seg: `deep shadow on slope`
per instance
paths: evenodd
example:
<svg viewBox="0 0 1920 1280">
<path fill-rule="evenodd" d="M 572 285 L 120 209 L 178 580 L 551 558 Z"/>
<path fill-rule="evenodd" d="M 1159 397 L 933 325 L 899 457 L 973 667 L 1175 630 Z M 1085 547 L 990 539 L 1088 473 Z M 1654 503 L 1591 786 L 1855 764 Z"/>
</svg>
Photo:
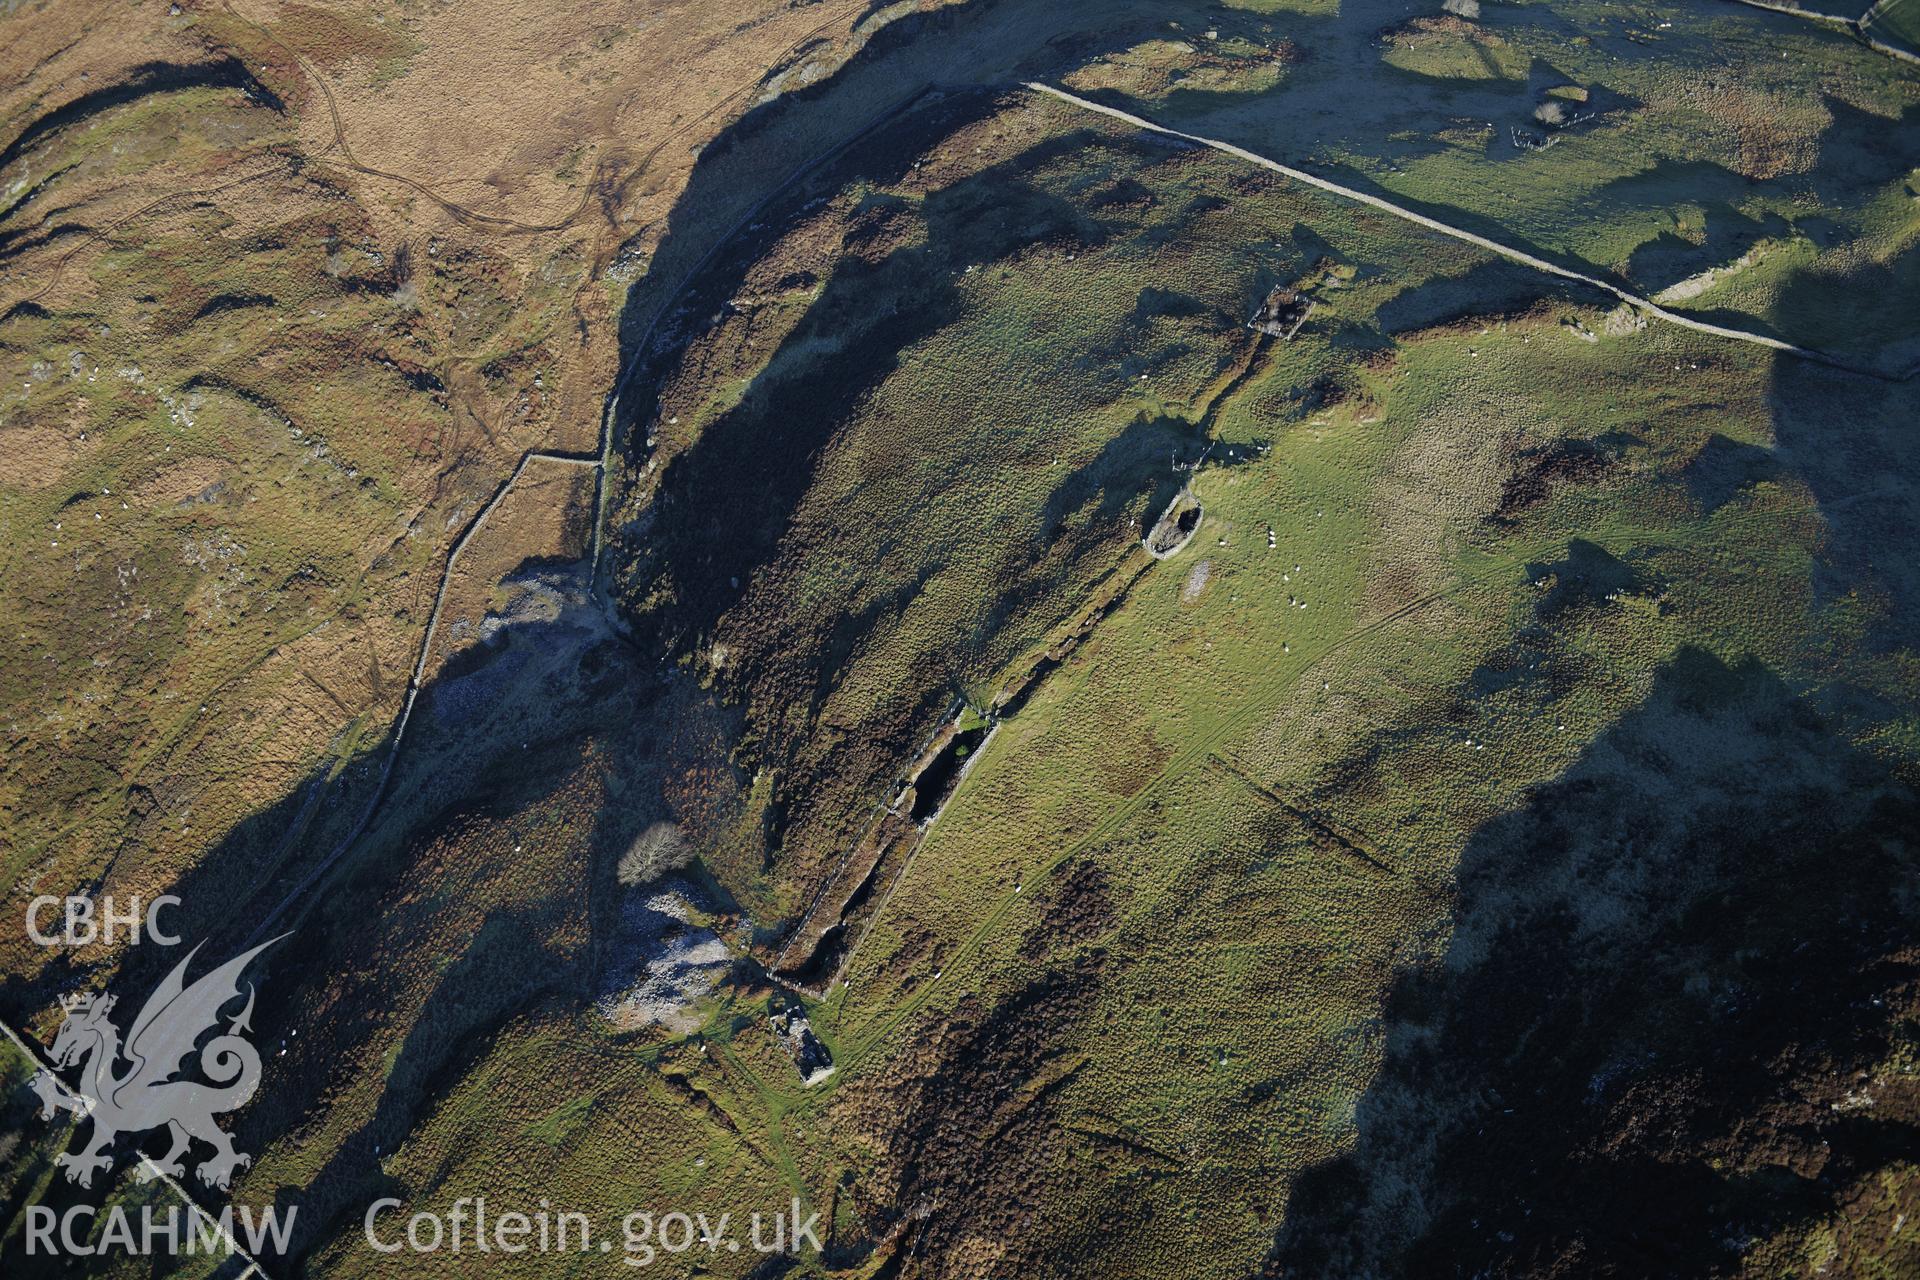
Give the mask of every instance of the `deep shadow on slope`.
<svg viewBox="0 0 1920 1280">
<path fill-rule="evenodd" d="M 844 233 L 844 253 L 778 352 L 755 372 L 738 399 L 665 464 L 646 513 L 610 539 L 638 646 L 669 661 L 720 641 L 728 655 L 715 687 L 745 708 L 749 723 L 745 765 L 774 775 L 767 846 L 816 816 L 828 826 L 866 815 L 866 801 L 891 781 L 973 668 L 1011 626 L 1042 611 L 1072 608 L 1061 592 L 1099 556 L 1125 548 L 1129 511 L 1150 496 L 1174 432 L 1154 424 L 1138 424 L 1030 512 L 1016 502 L 972 530 L 931 525 L 916 507 L 845 511 L 846 526 L 897 530 L 885 563 L 839 565 L 835 523 L 809 508 L 806 539 L 793 534 L 825 456 L 838 448 L 913 452 L 915 473 L 930 489 L 972 482 L 999 461 L 969 436 L 967 402 L 929 406 L 925 423 L 892 442 L 842 444 L 840 434 L 877 390 L 901 372 L 902 353 L 965 316 L 965 295 L 955 282 L 968 268 L 1015 261 L 1039 244 L 1049 252 L 1086 252 L 1108 239 L 1113 227 L 1040 186 L 1030 175 L 1102 141 L 1096 133 L 1077 130 L 1036 141 L 1006 159 L 926 194 L 916 205 L 873 196 Z M 949 93 L 868 136 L 856 159 L 837 164 L 761 218 L 773 231 L 730 249 L 696 284 L 690 309 L 703 314 L 721 307 L 760 255 L 811 208 L 807 198 L 856 178 L 882 186 L 905 179 L 919 156 L 1002 105 L 997 93 Z M 818 725 L 820 711 L 878 636 L 884 636 L 930 579 L 988 564 L 975 609 L 944 644 L 914 647 L 886 697 L 856 724 Z M 1030 517 L 1037 522 L 1031 539 L 1010 535 Z M 651 409 L 651 393 L 637 385 L 628 396 Z"/>
<path fill-rule="evenodd" d="M 1899 1019 L 1920 1013 L 1912 880 L 1920 823 L 1914 792 L 1844 740 L 1766 669 L 1687 649 L 1660 673 L 1648 700 L 1601 738 L 1571 770 L 1473 838 L 1461 863 L 1453 945 L 1442 965 L 1402 977 L 1389 999 L 1386 1061 L 1358 1108 L 1355 1150 L 1309 1172 L 1296 1183 L 1271 1263 L 1288 1276 L 1703 1276 L 1731 1273 L 1746 1245 L 1835 1209 L 1858 1178 L 1912 1155 L 1920 1138 L 1920 1091 L 1909 1076 L 1865 1084 L 1854 1074 L 1884 1060 Z M 1843 1096 L 1860 1087 L 1876 1096 L 1871 1108 L 1847 1109 Z"/>
<path fill-rule="evenodd" d="M 1054 0 L 1039 6 L 1020 0 L 965 0 L 928 12 L 908 13 L 882 26 L 840 69 L 812 84 L 791 88 L 749 109 L 705 147 L 642 278 L 631 290 L 620 313 L 622 371 L 644 356 L 656 314 L 671 306 L 694 272 L 732 231 L 728 224 L 772 196 L 805 164 L 825 160 L 941 85 L 969 91 L 1053 73 L 1158 34 L 1171 19 L 1203 20 L 1213 7 L 1208 0 Z M 620 404 L 616 448 L 624 452 L 633 426 L 645 416 L 636 403 Z M 628 388 L 644 396 L 647 379 L 642 373 Z"/>
<path fill-rule="evenodd" d="M 1776 360 L 1769 396 L 1774 435 L 1771 463 L 1756 449 L 1743 458 L 1746 473 L 1784 474 L 1803 482 L 1813 495 L 1829 532 L 1814 563 L 1815 597 L 1825 603 L 1855 596 L 1872 622 L 1866 652 L 1881 653 L 1911 647 L 1920 626 L 1920 454 L 1915 448 L 1914 425 L 1920 421 L 1920 380 L 1891 384 L 1851 376 L 1798 361 Z M 1803 287 L 1819 291 L 1820 285 L 1797 283 L 1783 293 L 1783 305 L 1794 305 Z"/>
<path fill-rule="evenodd" d="M 273 1083 L 243 1115 L 235 1136 L 256 1151 L 336 1110 L 372 1071 L 381 1077 L 372 1107 L 312 1154 L 310 1172 L 282 1202 L 301 1206 L 293 1253 L 304 1256 L 335 1234 L 357 1232 L 358 1214 L 387 1186 L 380 1160 L 417 1133 L 508 1024 L 544 1006 L 577 1011 L 590 995 L 594 943 L 617 908 L 616 863 L 643 827 L 669 813 L 656 781 L 667 738 L 662 682 L 639 669 L 630 650 L 608 639 L 593 643 L 561 624 L 520 623 L 502 644 L 469 649 L 426 689 L 416 718 L 417 754 L 404 758 L 382 818 L 290 918 L 298 930 L 274 961 L 270 992 L 263 990 L 256 1042 L 287 1044 Z M 530 701 L 545 708 L 524 741 L 506 711 Z M 538 665 L 556 651 L 567 655 L 557 668 Z"/>
<path fill-rule="evenodd" d="M 809 488 L 822 450 L 867 396 L 897 371 L 901 352 L 961 317 L 962 297 L 952 282 L 955 263 L 998 261 L 1024 244 L 1018 231 L 980 214 L 1010 201 L 1071 235 L 1086 222 L 1072 206 L 991 170 L 929 195 L 925 203 L 926 242 L 897 248 L 875 265 L 853 257 L 841 263 L 784 345 L 811 353 L 804 361 L 782 361 L 778 354 L 743 393 L 737 406 L 703 428 L 697 440 L 664 468 L 646 537 L 636 548 L 640 581 L 659 576 L 642 594 L 673 602 L 663 615 L 639 617 L 643 647 L 670 650 L 707 636 L 721 615 L 741 598 L 748 573 L 771 558 L 790 518 Z M 899 166 L 928 140 L 916 129 L 881 151 Z M 953 127 L 965 120 L 943 110 L 928 122 Z M 990 107 L 990 98 L 972 96 L 976 111 Z"/>
<path fill-rule="evenodd" d="M 575 1011 L 590 997 L 594 944 L 617 911 L 616 863 L 644 826 L 672 813 L 658 782 L 674 749 L 664 682 L 641 671 L 628 647 L 563 624 L 528 622 L 509 627 L 500 642 L 463 651 L 426 687 L 390 792 L 368 832 L 273 927 L 291 932 L 248 972 L 258 991 L 249 1036 L 266 1063 L 259 1092 L 247 1108 L 222 1120 L 241 1151 L 287 1155 L 289 1137 L 328 1116 L 371 1077 L 379 1081 L 368 1108 L 294 1161 L 293 1187 L 281 1201 L 299 1208 L 290 1255 L 300 1259 L 339 1231 L 357 1230 L 358 1215 L 387 1185 L 379 1161 L 415 1133 L 509 1023 L 550 1003 Z M 133 947 L 110 982 L 123 1007 L 135 1008 L 193 944 L 203 944 L 193 975 L 238 952 L 261 917 L 357 821 L 385 746 L 357 786 L 330 786 L 318 776 L 239 826 L 171 889 L 182 901 L 165 919 L 185 945 Z M 30 983 L 13 977 L 0 992 L 0 1007 L 14 1026 L 51 1005 L 53 996 L 88 984 L 87 953 L 67 952 Z M 507 710 L 536 705 L 538 726 L 507 735 Z M 164 1132 L 122 1139 L 118 1150 L 163 1151 Z M 19 1258 L 0 1251 L 0 1274 L 38 1274 Z M 74 1194 L 84 1203 L 104 1203 L 110 1184 Z M 193 1184 L 205 1204 L 224 1199 Z"/>
<path fill-rule="evenodd" d="M 285 112 L 284 104 L 246 69 L 238 59 L 228 56 L 196 64 L 182 64 L 154 61 L 135 67 L 120 81 L 78 96 L 33 120 L 0 151 L 0 171 L 5 169 L 41 139 L 58 130 L 151 94 L 206 87 L 238 89 L 280 114 Z"/>
</svg>

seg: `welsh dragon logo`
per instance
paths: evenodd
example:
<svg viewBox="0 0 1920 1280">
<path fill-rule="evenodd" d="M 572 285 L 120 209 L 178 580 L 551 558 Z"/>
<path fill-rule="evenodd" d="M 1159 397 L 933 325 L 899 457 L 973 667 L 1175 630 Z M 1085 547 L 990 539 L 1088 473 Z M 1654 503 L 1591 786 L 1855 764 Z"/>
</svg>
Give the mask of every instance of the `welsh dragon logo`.
<svg viewBox="0 0 1920 1280">
<path fill-rule="evenodd" d="M 226 1019 L 226 1030 L 199 1047 L 195 1066 L 203 1079 L 177 1079 L 205 1032 L 219 1031 L 223 1009 L 242 995 L 240 974 L 259 953 L 281 939 L 276 938 L 241 955 L 187 985 L 184 977 L 199 945 L 158 985 L 127 1030 L 125 1042 L 111 1018 L 116 997 L 89 993 L 61 999 L 65 1017 L 50 1053 L 56 1069 L 81 1064 L 78 1084 L 70 1088 L 49 1072 L 39 1072 L 32 1084 L 42 1103 L 42 1118 L 51 1118 L 59 1108 L 93 1120 L 92 1138 L 84 1151 L 57 1157 L 69 1180 L 87 1188 L 95 1172 L 112 1166 L 111 1148 L 117 1136 L 168 1127 L 173 1145 L 161 1160 L 139 1170 L 142 1181 L 153 1178 L 156 1170 L 177 1177 L 184 1174 L 183 1160 L 195 1139 L 213 1147 L 215 1155 L 199 1164 L 198 1177 L 210 1187 L 227 1188 L 235 1171 L 252 1163 L 212 1118 L 243 1106 L 255 1093 L 262 1073 L 259 1055 L 242 1033 L 249 1031 L 254 995 L 251 983 L 245 985 L 245 1008 Z"/>
</svg>

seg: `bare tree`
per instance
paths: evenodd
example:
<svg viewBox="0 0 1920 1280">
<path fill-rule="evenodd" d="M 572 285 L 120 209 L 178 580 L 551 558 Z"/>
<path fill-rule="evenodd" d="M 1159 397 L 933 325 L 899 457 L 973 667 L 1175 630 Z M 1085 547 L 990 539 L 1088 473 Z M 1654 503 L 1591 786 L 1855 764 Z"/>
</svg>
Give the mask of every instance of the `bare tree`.
<svg viewBox="0 0 1920 1280">
<path fill-rule="evenodd" d="M 671 821 L 658 821 L 645 828 L 620 860 L 617 871 L 618 881 L 623 885 L 631 887 L 646 884 L 669 872 L 683 868 L 691 861 L 692 851 L 679 827 Z"/>
</svg>

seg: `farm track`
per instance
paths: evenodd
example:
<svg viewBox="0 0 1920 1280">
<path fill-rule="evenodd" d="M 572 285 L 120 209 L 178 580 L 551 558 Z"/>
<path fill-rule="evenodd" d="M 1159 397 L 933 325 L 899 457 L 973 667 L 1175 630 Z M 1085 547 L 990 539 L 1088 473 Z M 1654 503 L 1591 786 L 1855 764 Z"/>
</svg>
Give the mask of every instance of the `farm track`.
<svg viewBox="0 0 1920 1280">
<path fill-rule="evenodd" d="M 177 201 L 204 199 L 269 177 L 291 173 L 296 165 L 291 160 L 273 164 L 241 177 L 206 187 L 172 192 L 132 211 L 104 227 L 79 229 L 80 239 L 56 259 L 52 271 L 38 289 L 0 307 L 1 316 L 22 305 L 36 303 L 56 286 L 70 263 L 81 251 L 97 240 L 109 240 L 113 232 L 148 216 Z"/>
</svg>

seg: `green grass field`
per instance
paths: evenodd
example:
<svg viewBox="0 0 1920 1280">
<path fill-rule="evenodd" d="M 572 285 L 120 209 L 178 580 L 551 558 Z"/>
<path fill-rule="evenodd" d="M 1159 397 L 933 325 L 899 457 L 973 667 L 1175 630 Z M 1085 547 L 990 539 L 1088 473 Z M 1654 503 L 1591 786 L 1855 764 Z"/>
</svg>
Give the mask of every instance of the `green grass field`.
<svg viewBox="0 0 1920 1280">
<path fill-rule="evenodd" d="M 745 803 L 777 814 L 780 862 L 769 872 L 739 819 L 708 828 L 710 868 L 738 902 L 796 904 L 865 820 L 861 799 L 953 700 L 976 704 L 1064 623 L 1085 584 L 1131 565 L 1140 520 L 1211 441 L 1192 486 L 1207 514 L 1190 546 L 1152 569 L 1003 727 L 908 864 L 888 866 L 842 976 L 813 1011 L 837 1073 L 807 1090 L 771 1040 L 753 983 L 721 997 L 691 1040 L 612 1037 L 578 1012 L 510 1024 L 381 1168 L 420 1203 L 447 1203 L 509 1166 L 599 1217 L 636 1194 L 592 1146 L 614 1132 L 675 1157 L 647 1163 L 654 1198 L 691 1194 L 739 1210 L 794 1192 L 836 1216 L 847 1258 L 868 1257 L 888 1210 L 936 1184 L 976 1188 L 929 1238 L 964 1255 L 1028 1215 L 1014 1254 L 1173 1267 L 1257 1255 L 1274 1236 L 1288 1186 L 1347 1151 L 1388 1051 L 1378 1011 L 1400 975 L 1449 953 L 1458 861 L 1534 791 L 1595 764 L 1594 744 L 1637 715 L 1656 672 L 1758 663 L 1802 698 L 1823 698 L 1837 650 L 1898 627 L 1900 590 L 1819 591 L 1854 503 L 1911 502 L 1842 462 L 1799 461 L 1829 397 L 1844 394 L 1861 445 L 1894 440 L 1908 397 L 1667 326 L 1638 327 L 1455 243 L 1016 94 L 985 110 L 932 109 L 874 140 L 930 161 L 836 168 L 715 274 L 713 315 L 661 383 L 644 553 L 631 580 L 640 631 L 681 647 L 705 692 L 746 718 Z M 1271 281 L 1321 279 L 1307 331 L 1254 352 L 1240 318 Z M 1018 1156 L 1001 1171 L 944 1127 L 955 1089 L 973 1089 Z M 767 505 L 786 479 L 748 446 L 782 428 L 815 433 L 789 507 Z M 1879 753 L 1913 737 L 1913 717 L 1839 714 L 1836 731 Z M 1849 687 L 1903 704 L 1903 663 L 1848 659 Z M 819 368 L 881 372 L 821 422 Z M 321 1255 L 343 1270 L 386 1272 L 345 1227 Z M 709 1117 L 698 1140 L 659 1108 L 676 1098 Z M 852 1208 L 836 1192 L 848 1174 L 883 1200 Z M 832 637 L 847 616 L 870 618 L 850 651 Z M 803 711 L 783 692 L 821 682 Z"/>
<path fill-rule="evenodd" d="M 1870 34 L 1911 52 L 1920 50 L 1920 12 L 1911 0 L 1887 0 L 1872 7 Z"/>
<path fill-rule="evenodd" d="M 601 1229 L 635 1210 L 819 1211 L 829 1238 L 792 1275 L 1323 1275 L 1645 1266 L 1631 1222 L 1676 1274 L 1904 1274 L 1920 1192 L 1906 1154 L 1920 1022 L 1909 973 L 1917 766 L 1914 382 L 1830 368 L 1674 326 L 1375 210 L 1005 84 L 1026 73 L 1319 172 L 1692 310 L 1890 370 L 1915 359 L 1915 80 L 1892 61 L 1812 25 L 1735 6 L 1494 5 L 1473 23 L 1372 1 L 1109 7 L 1079 44 L 1047 45 L 1091 9 L 994 8 L 941 16 L 943 48 L 908 42 L 714 148 L 626 317 L 638 371 L 623 396 L 600 588 L 544 562 L 491 589 L 495 639 L 448 641 L 375 822 L 291 910 L 256 1026 L 276 1074 L 236 1132 L 257 1155 L 238 1196 L 303 1204 L 299 1253 L 311 1275 L 447 1275 L 447 1260 L 368 1248 L 360 1215 L 376 1195 L 444 1213 L 462 1196 L 583 1213 Z M 447 433 L 426 383 L 328 345 L 456 343 L 505 386 L 558 323 L 557 289 L 524 312 L 480 256 L 434 268 L 412 320 L 367 247 L 305 208 L 243 257 L 190 219 L 118 245 L 96 280 L 101 315 L 22 311 L 0 323 L 8 432 L 78 421 L 113 442 L 88 468 L 8 481 L 5 589 L 22 656 L 0 678 L 14 733 L 5 801 L 13 882 L 97 867 L 118 844 L 129 777 L 173 783 L 201 707 L 252 663 L 333 676 L 303 656 L 387 646 L 405 670 L 437 569 L 396 494 Z M 239 715 L 228 790 L 139 835 L 224 943 L 250 927 L 221 913 L 279 900 L 325 840 L 286 858 L 290 829 L 337 837 L 360 811 L 301 788 L 379 756 L 381 727 L 355 723 L 318 760 L 275 755 L 270 725 Z M 718 939 L 726 972 L 673 1023 L 616 1025 L 601 997 L 644 971 L 623 864 L 667 842 L 703 903 L 677 937 Z M 1000 690 L 1036 670 L 932 823 L 876 853 L 866 845 L 942 725 L 982 731 Z M 803 989 L 771 974 L 811 908 L 848 922 Z M 767 1017 L 801 1003 L 835 1070 L 808 1087 Z M 0 1159 L 5 1213 L 48 1191 L 54 1136 Z M 1155 561 L 1140 536 L 1183 490 L 1205 510 L 1190 543 Z M 992 89 L 947 85 L 820 157 L 946 62 L 978 67 Z M 487 1258 L 500 1274 L 604 1275 L 615 1259 L 592 1252 Z M 1278 285 L 1315 304 L 1293 339 L 1260 337 L 1245 322 Z M 291 302 L 271 333 L 208 301 L 252 288 Z M 694 1251 L 676 1273 L 767 1276 L 757 1255 Z M 395 582 L 412 583 L 407 617 L 366 617 Z M 503 621 L 542 588 L 563 602 L 541 621 Z"/>
</svg>

